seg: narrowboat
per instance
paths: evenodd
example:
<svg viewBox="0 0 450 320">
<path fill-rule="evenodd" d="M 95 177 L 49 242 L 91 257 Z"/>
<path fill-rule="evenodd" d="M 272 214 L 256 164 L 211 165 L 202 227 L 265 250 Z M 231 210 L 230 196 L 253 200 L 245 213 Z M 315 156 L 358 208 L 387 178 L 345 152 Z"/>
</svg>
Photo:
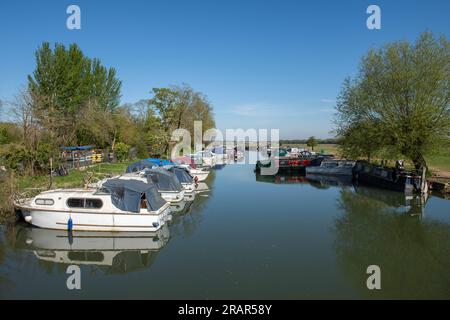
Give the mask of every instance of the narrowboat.
<svg viewBox="0 0 450 320">
<path fill-rule="evenodd" d="M 422 178 L 417 174 L 400 169 L 394 168 L 386 168 L 370 164 L 364 161 L 357 161 L 353 170 L 353 176 L 354 180 L 360 183 L 388 189 L 408 193 L 421 192 L 421 182 Z"/>
<path fill-rule="evenodd" d="M 334 175 L 338 175 L 351 176 L 353 175 L 353 169 L 356 163 L 355 161 L 339 160 L 325 160 L 321 162 L 320 166 L 310 166 L 306 168 L 306 173 L 309 174 Z"/>
</svg>

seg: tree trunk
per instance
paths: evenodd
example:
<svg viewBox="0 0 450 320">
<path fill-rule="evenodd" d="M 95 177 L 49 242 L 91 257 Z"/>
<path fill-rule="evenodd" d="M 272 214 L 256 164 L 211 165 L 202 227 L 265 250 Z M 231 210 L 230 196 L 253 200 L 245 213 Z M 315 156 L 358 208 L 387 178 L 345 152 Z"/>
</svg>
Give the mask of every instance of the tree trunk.
<svg viewBox="0 0 450 320">
<path fill-rule="evenodd" d="M 414 156 L 412 160 L 414 165 L 415 169 L 419 171 L 423 169 L 421 168 L 425 168 L 428 169 L 425 158 L 424 158 L 422 154 L 418 154 Z"/>
</svg>

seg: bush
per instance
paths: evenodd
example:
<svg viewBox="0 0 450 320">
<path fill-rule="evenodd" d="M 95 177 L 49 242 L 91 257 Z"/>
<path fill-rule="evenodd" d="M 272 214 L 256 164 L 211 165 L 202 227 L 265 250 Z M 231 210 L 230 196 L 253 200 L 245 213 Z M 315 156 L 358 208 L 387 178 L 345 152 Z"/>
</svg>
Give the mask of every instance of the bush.
<svg viewBox="0 0 450 320">
<path fill-rule="evenodd" d="M 13 170 L 23 171 L 33 159 L 31 152 L 27 150 L 24 146 L 16 144 L 11 144 L 7 145 L 3 145 L 0 149 L 0 158 L 2 158 L 5 165 L 9 168 Z"/>
<path fill-rule="evenodd" d="M 121 162 L 122 162 L 128 159 L 130 148 L 131 147 L 126 144 L 121 142 L 119 143 L 117 143 L 115 147 L 115 153 L 118 161 Z"/>
</svg>

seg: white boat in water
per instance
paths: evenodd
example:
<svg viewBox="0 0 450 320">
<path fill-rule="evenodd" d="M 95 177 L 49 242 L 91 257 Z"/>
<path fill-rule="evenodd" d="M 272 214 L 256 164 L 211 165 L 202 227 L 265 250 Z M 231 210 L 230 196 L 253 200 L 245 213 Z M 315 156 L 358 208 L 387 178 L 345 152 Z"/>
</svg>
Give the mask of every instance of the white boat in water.
<svg viewBox="0 0 450 320">
<path fill-rule="evenodd" d="M 216 164 L 216 159 L 212 152 L 207 150 L 203 150 L 205 151 L 199 151 L 189 156 L 194 160 L 194 161 L 196 165 L 213 168 Z"/>
<path fill-rule="evenodd" d="M 186 169 L 194 179 L 196 179 L 197 182 L 202 182 L 206 180 L 207 179 L 210 172 L 207 170 L 202 168 L 200 169 L 196 168 L 192 168 L 190 165 L 186 164 L 179 164 L 178 167 Z"/>
<path fill-rule="evenodd" d="M 183 187 L 185 194 L 184 200 L 189 201 L 194 201 L 195 198 L 196 184 L 195 180 L 185 168 L 181 168 L 177 166 L 168 166 L 170 167 L 165 167 L 168 171 L 174 174 Z"/>
<path fill-rule="evenodd" d="M 312 174 L 333 175 L 342 175 L 351 176 L 356 163 L 355 161 L 339 160 L 323 160 L 320 166 L 309 166 L 305 169 L 307 174 Z"/>
<path fill-rule="evenodd" d="M 153 184 L 149 184 L 138 181 L 131 181 L 116 179 L 110 179 L 102 184 L 102 188 L 96 189 L 74 189 L 70 190 L 64 189 L 43 192 L 34 198 L 17 200 L 14 204 L 16 211 L 21 214 L 25 221 L 35 226 L 42 228 L 60 230 L 87 231 L 122 232 L 128 231 L 133 232 L 157 232 L 170 218 L 170 205 L 162 198 Z"/>
</svg>

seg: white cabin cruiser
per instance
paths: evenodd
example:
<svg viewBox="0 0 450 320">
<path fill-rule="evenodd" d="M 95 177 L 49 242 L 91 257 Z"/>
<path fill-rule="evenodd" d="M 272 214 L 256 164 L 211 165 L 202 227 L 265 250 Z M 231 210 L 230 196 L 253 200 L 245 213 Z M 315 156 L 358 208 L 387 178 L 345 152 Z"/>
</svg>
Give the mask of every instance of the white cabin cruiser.
<svg viewBox="0 0 450 320">
<path fill-rule="evenodd" d="M 203 168 L 192 168 L 190 165 L 186 164 L 181 164 L 176 166 L 186 169 L 189 173 L 197 182 L 201 182 L 206 180 L 210 172 L 207 170 Z"/>
<path fill-rule="evenodd" d="M 130 181 L 115 179 L 110 179 L 102 184 L 102 189 L 74 189 L 70 190 L 62 189 L 43 192 L 34 198 L 18 200 L 14 204 L 15 208 L 23 217 L 25 221 L 35 226 L 48 229 L 78 231 L 129 232 L 157 232 L 170 218 L 170 205 L 160 195 L 154 185 L 136 181 Z"/>
<path fill-rule="evenodd" d="M 191 155 L 195 163 L 195 164 L 204 166 L 205 167 L 214 167 L 216 163 L 216 159 L 214 155 L 213 155 L 211 151 L 199 151 Z"/>
</svg>

